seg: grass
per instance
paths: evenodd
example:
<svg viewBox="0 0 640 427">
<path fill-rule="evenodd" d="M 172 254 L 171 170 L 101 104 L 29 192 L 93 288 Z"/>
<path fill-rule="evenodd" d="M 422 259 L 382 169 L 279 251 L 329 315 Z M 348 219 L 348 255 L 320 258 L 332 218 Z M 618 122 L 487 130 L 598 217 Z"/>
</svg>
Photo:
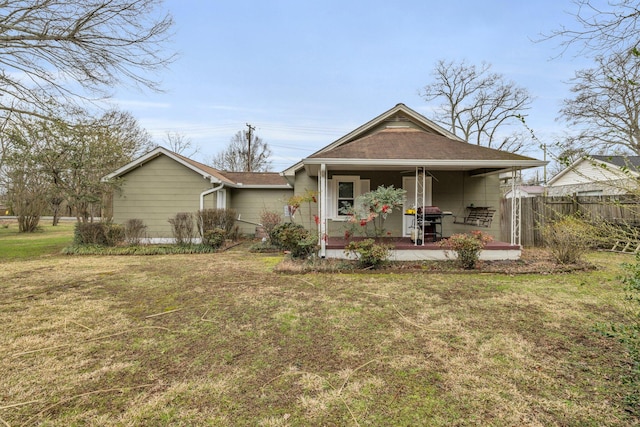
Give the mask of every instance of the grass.
<svg viewBox="0 0 640 427">
<path fill-rule="evenodd" d="M 213 254 L 106 257 L 47 256 L 3 259 L 0 270 L 0 322 L 3 326 L 0 343 L 0 425 L 137 425 L 296 426 L 319 425 L 497 425 L 627 426 L 639 423 L 622 404 L 629 386 L 621 380 L 630 365 L 620 344 L 593 331 L 594 324 L 619 321 L 624 315 L 623 291 L 617 278 L 628 255 L 595 252 L 588 256 L 599 269 L 559 274 L 464 274 L 446 273 L 311 274 L 283 275 L 273 271 L 279 256 L 249 253 L 244 246 Z"/>
<path fill-rule="evenodd" d="M 62 222 L 55 227 L 42 221 L 39 230 L 33 233 L 20 233 L 16 221 L 11 222 L 5 221 L 0 224 L 0 261 L 32 258 L 55 254 L 59 252 L 65 247 L 71 244 L 73 237 L 73 230 L 74 222 Z"/>
</svg>

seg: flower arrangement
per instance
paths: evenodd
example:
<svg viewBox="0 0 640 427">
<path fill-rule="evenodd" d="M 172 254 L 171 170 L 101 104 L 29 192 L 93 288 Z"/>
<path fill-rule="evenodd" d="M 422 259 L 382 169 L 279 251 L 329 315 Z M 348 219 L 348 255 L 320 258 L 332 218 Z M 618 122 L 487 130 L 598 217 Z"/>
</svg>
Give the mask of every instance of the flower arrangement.
<svg viewBox="0 0 640 427">
<path fill-rule="evenodd" d="M 406 191 L 402 189 L 397 189 L 392 186 L 387 187 L 379 186 L 376 190 L 365 193 L 357 197 L 354 202 L 354 206 L 352 206 L 345 212 L 349 217 L 349 223 L 352 229 L 350 235 L 355 234 L 356 229 L 355 225 L 358 224 L 363 235 L 375 237 L 380 237 L 385 235 L 384 223 L 388 215 L 392 214 L 394 210 L 400 208 L 403 204 L 404 195 Z M 373 233 L 367 228 L 370 223 L 373 227 Z"/>
<path fill-rule="evenodd" d="M 471 269 L 475 268 L 480 255 L 481 250 L 485 247 L 487 243 L 493 240 L 492 236 L 478 230 L 476 230 L 469 233 L 462 233 L 454 234 L 448 238 L 444 239 L 439 242 L 440 247 L 444 247 L 456 252 L 458 262 L 463 269 Z"/>
</svg>

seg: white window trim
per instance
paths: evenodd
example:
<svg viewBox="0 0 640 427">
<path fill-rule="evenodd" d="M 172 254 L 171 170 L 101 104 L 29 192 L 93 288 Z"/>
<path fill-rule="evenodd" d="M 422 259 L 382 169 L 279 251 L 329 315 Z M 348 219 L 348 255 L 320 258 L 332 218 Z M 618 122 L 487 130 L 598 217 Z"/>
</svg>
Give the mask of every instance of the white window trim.
<svg viewBox="0 0 640 427">
<path fill-rule="evenodd" d="M 335 221 L 345 221 L 349 219 L 349 215 L 341 215 L 338 211 L 338 184 L 341 182 L 354 182 L 354 199 L 365 192 L 369 192 L 369 180 L 363 180 L 357 175 L 335 175 L 329 180 L 329 184 L 327 187 L 329 191 L 330 209 L 328 212 L 329 218 Z"/>
</svg>

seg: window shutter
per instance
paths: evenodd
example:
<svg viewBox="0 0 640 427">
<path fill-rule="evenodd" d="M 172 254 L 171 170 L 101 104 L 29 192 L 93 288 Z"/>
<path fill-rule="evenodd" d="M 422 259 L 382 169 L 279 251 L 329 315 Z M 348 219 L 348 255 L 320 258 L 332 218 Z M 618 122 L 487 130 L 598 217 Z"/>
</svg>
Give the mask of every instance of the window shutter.
<svg viewBox="0 0 640 427">
<path fill-rule="evenodd" d="M 370 192 L 370 180 L 366 179 L 367 180 L 360 180 L 360 195 L 366 193 Z"/>
</svg>

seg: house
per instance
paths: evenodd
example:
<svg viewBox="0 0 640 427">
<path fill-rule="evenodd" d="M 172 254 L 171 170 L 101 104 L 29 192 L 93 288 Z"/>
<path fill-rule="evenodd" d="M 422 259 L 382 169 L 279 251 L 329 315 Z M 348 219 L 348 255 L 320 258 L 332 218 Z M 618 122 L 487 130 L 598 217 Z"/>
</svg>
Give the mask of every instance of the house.
<svg viewBox="0 0 640 427">
<path fill-rule="evenodd" d="M 639 175 L 638 169 L 640 165 L 640 156 L 604 156 L 595 155 L 582 157 L 549 180 L 547 187 L 547 196 L 561 196 L 572 195 L 585 196 L 618 195 L 625 194 L 636 189 Z"/>
<path fill-rule="evenodd" d="M 141 218 L 147 223 L 151 237 L 155 239 L 169 239 L 171 235 L 167 219 L 179 212 L 208 207 L 232 208 L 240 213 L 242 232 L 251 232 L 263 209 L 286 211 L 286 199 L 315 192 L 317 202 L 304 204 L 298 209 L 294 220 L 318 233 L 320 244 L 320 257 L 344 257 L 344 232 L 350 218 L 341 211 L 340 206 L 352 204 L 357 196 L 381 186 L 406 189 L 404 210 L 391 213 L 384 224 L 391 237 L 395 238 L 396 246 L 409 241 L 401 253 L 399 248 L 392 256 L 396 259 L 443 258 L 442 249 L 421 239 L 408 240 L 416 228 L 416 214 L 405 214 L 424 206 L 437 206 L 437 231 L 434 236 L 445 237 L 454 233 L 468 232 L 481 226 L 499 242 L 508 237 L 501 235 L 499 205 L 502 196 L 498 177 L 500 173 L 509 172 L 513 174 L 522 169 L 543 166 L 545 162 L 528 157 L 470 144 L 461 139 L 403 104 L 399 104 L 278 174 L 236 174 L 220 171 L 159 148 L 110 174 L 105 179 L 123 179 L 122 190 L 113 197 L 113 218 L 118 223 L 130 218 Z M 515 241 L 492 253 L 494 258 L 519 257 L 520 246 Z"/>
<path fill-rule="evenodd" d="M 519 185 L 521 186 L 516 186 L 515 190 L 511 189 L 505 192 L 504 198 L 510 199 L 514 197 L 527 198 L 536 197 L 544 194 L 545 190 L 545 187 L 538 185 Z"/>
</svg>

